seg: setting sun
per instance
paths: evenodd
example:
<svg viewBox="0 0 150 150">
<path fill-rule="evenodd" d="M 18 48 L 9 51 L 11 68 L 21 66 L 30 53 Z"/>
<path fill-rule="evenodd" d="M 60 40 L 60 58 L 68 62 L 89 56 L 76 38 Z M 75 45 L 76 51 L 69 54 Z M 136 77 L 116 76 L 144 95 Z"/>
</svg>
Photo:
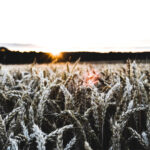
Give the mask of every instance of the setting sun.
<svg viewBox="0 0 150 150">
<path fill-rule="evenodd" d="M 60 51 L 52 50 L 49 52 L 54 56 L 59 56 L 61 52 Z"/>
</svg>

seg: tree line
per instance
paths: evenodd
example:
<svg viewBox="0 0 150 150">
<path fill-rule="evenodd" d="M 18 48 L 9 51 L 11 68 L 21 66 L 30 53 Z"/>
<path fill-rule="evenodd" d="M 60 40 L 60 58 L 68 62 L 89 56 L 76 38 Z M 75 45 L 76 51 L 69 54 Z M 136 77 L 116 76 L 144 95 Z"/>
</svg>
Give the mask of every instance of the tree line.
<svg viewBox="0 0 150 150">
<path fill-rule="evenodd" d="M 35 61 L 40 64 L 43 63 L 50 63 L 54 61 L 57 62 L 66 62 L 68 61 L 73 62 L 77 60 L 79 57 L 81 62 L 92 61 L 119 61 L 124 62 L 128 59 L 135 60 L 140 60 L 149 61 L 150 59 L 150 52 L 132 53 L 128 52 L 124 53 L 118 52 L 102 53 L 90 52 L 62 52 L 60 56 L 61 57 L 54 56 L 50 53 L 38 52 L 33 51 L 29 52 L 26 52 L 12 51 L 4 47 L 0 47 L 0 63 L 3 64 L 29 64 L 34 62 Z"/>
</svg>

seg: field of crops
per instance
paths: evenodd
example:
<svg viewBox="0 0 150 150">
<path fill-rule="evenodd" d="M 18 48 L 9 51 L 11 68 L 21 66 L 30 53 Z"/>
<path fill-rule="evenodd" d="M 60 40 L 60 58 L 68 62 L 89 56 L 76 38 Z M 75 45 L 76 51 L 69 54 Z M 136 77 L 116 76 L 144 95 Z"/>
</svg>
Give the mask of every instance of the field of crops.
<svg viewBox="0 0 150 150">
<path fill-rule="evenodd" d="M 62 64 L 38 65 L 39 64 L 23 65 L 1 65 L 0 68 L 0 150 L 150 150 L 150 64 L 137 64 L 128 60 L 126 64 L 95 64 L 81 63 L 77 62 L 73 64 L 66 63 Z"/>
</svg>

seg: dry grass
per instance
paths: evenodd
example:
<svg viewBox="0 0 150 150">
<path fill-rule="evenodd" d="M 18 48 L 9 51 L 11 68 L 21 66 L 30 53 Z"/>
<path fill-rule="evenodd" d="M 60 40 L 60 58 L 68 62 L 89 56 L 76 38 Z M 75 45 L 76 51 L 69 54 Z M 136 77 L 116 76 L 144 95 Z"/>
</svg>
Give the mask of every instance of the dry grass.
<svg viewBox="0 0 150 150">
<path fill-rule="evenodd" d="M 62 64 L 40 65 L 35 64 L 27 65 L 6 66 L 2 65 L 0 67 L 0 149 L 3 150 L 84 150 L 150 150 L 150 68 L 150 64 L 136 64 L 136 62 L 129 61 L 125 64 L 80 64 L 78 60 L 75 64 Z"/>
</svg>

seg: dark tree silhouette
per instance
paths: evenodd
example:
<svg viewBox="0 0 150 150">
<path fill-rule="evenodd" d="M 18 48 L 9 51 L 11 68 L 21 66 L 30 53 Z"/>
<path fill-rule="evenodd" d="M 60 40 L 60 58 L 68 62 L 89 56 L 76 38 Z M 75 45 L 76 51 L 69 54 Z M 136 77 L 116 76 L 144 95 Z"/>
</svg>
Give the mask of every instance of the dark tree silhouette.
<svg viewBox="0 0 150 150">
<path fill-rule="evenodd" d="M 53 57 L 52 53 L 34 52 L 35 51 L 27 52 L 11 51 L 4 47 L 0 47 L 0 63 L 5 64 L 26 64 L 33 63 L 35 59 L 37 63 L 49 63 L 53 61 L 55 61 L 56 58 L 58 62 L 66 62 L 68 61 L 73 62 L 77 60 L 79 58 L 81 58 L 81 62 L 86 61 L 119 61 L 124 62 L 128 59 L 135 60 L 144 60 L 145 62 L 149 60 L 150 60 L 150 52 L 132 53 L 116 53 L 112 52 L 108 53 L 104 53 L 86 52 L 63 52 L 61 53 L 61 57 L 57 59 L 56 57 Z"/>
</svg>

